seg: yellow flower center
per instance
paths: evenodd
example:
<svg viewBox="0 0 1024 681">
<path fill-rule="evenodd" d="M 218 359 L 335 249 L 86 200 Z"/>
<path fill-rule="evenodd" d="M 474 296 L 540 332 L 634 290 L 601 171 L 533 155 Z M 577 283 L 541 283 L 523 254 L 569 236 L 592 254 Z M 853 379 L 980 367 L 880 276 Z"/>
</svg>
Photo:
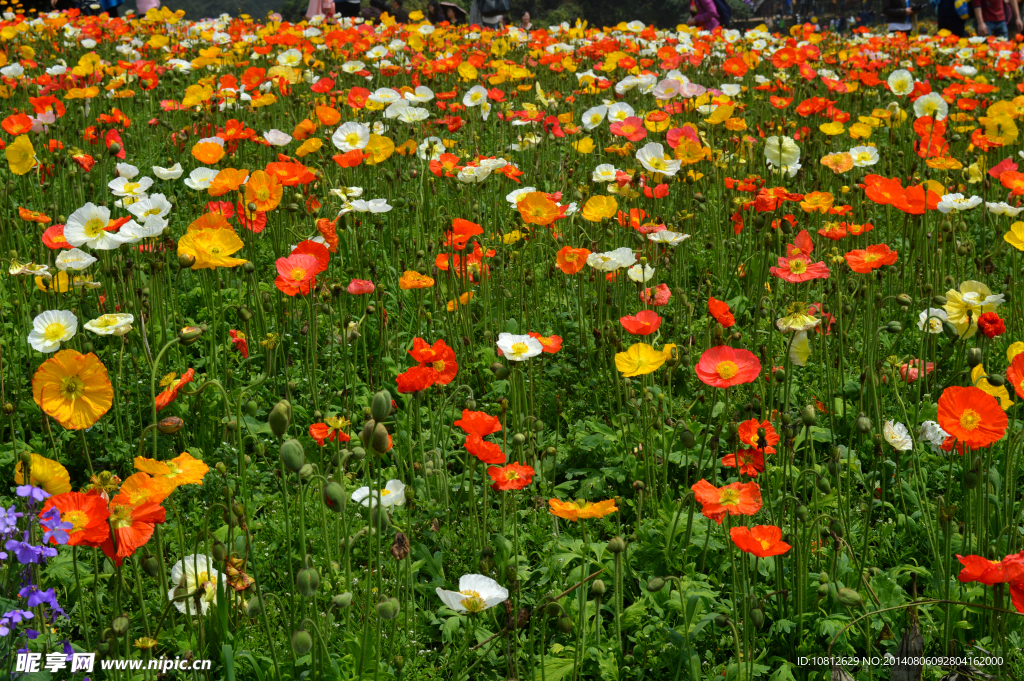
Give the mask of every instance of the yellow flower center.
<svg viewBox="0 0 1024 681">
<path fill-rule="evenodd" d="M 733 378 L 738 372 L 738 366 L 733 361 L 723 361 L 717 365 L 716 370 L 720 377 L 721 378 L 727 380 Z"/>
<path fill-rule="evenodd" d="M 807 266 L 806 262 L 801 259 L 795 259 L 790 261 L 790 271 L 795 274 L 801 274 L 807 272 Z"/>
<path fill-rule="evenodd" d="M 291 278 L 296 281 L 302 281 L 306 276 L 306 269 L 301 267 L 297 267 L 292 269 L 290 273 Z"/>
<path fill-rule="evenodd" d="M 159 384 L 161 388 L 166 388 L 171 386 L 175 381 L 177 374 L 172 372 L 164 376 L 161 380 Z"/>
<path fill-rule="evenodd" d="M 513 344 L 511 349 L 513 354 L 516 356 L 520 356 L 529 353 L 529 348 L 527 344 L 523 342 L 517 342 Z"/>
<path fill-rule="evenodd" d="M 474 613 L 483 611 L 485 608 L 485 604 L 481 596 L 478 592 L 471 590 L 459 591 L 464 597 L 460 602 L 463 607 L 469 612 Z"/>
<path fill-rule="evenodd" d="M 44 333 L 44 337 L 51 342 L 58 342 L 63 338 L 66 332 L 65 326 L 59 322 L 53 322 L 46 326 Z"/>
<path fill-rule="evenodd" d="M 270 198 L 270 193 L 269 189 L 265 188 L 261 188 L 256 190 L 255 195 L 258 201 L 266 201 Z"/>
<path fill-rule="evenodd" d="M 75 375 L 62 377 L 60 384 L 59 391 L 62 398 L 69 401 L 81 398 L 85 392 L 85 384 L 79 376 Z"/>
<path fill-rule="evenodd" d="M 61 514 L 61 521 L 71 523 L 73 527 L 68 530 L 68 534 L 74 534 L 84 529 L 88 523 L 89 519 L 89 515 L 85 512 L 80 510 L 73 510 Z"/>
<path fill-rule="evenodd" d="M 101 235 L 107 224 L 98 218 L 92 218 L 86 222 L 84 228 L 87 239 L 94 239 Z"/>
<path fill-rule="evenodd" d="M 443 360 L 438 360 L 431 363 L 434 370 L 442 374 L 445 370 L 446 362 Z"/>
<path fill-rule="evenodd" d="M 360 137 L 358 133 L 350 133 L 346 135 L 345 140 L 347 145 L 354 148 L 359 145 Z"/>
<path fill-rule="evenodd" d="M 132 194 L 140 187 L 140 183 L 129 182 L 124 185 L 123 191 L 128 194 Z"/>
<path fill-rule="evenodd" d="M 132 505 L 111 505 L 110 525 L 114 530 L 127 528 L 131 526 Z"/>
<path fill-rule="evenodd" d="M 770 548 L 771 547 L 771 543 L 767 540 L 761 539 L 759 542 L 762 548 L 762 549 L 766 550 Z"/>
<path fill-rule="evenodd" d="M 718 503 L 723 506 L 737 506 L 740 499 L 738 491 L 731 489 L 723 489 L 721 493 Z"/>
<path fill-rule="evenodd" d="M 959 423 L 960 422 L 961 427 L 968 431 L 972 431 L 980 425 L 981 417 L 979 413 L 972 409 L 966 409 L 961 415 Z"/>
<path fill-rule="evenodd" d="M 152 208 L 144 212 L 144 217 L 150 217 L 148 216 L 158 215 L 162 212 L 160 208 Z"/>
<path fill-rule="evenodd" d="M 508 481 L 513 481 L 519 479 L 520 476 L 518 474 L 515 470 L 510 470 L 505 472 L 505 479 Z"/>
</svg>

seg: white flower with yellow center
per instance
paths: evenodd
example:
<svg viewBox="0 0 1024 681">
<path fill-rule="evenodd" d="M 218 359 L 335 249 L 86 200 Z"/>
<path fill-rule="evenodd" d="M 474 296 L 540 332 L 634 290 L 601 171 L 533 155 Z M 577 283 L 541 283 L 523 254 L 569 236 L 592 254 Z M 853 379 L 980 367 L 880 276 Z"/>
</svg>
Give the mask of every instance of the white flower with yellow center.
<svg viewBox="0 0 1024 681">
<path fill-rule="evenodd" d="M 910 94 L 914 88 L 914 80 L 912 74 L 904 68 L 891 72 L 887 80 L 890 90 L 895 96 L 905 96 Z"/>
<path fill-rule="evenodd" d="M 663 230 L 648 234 L 648 239 L 653 242 L 674 247 L 680 244 L 691 236 L 684 233 L 679 233 L 667 230 Z"/>
<path fill-rule="evenodd" d="M 215 169 L 204 167 L 196 167 L 190 174 L 183 182 L 190 188 L 199 191 L 206 191 L 209 187 L 219 171 Z"/>
<path fill-rule="evenodd" d="M 180 163 L 176 163 L 170 168 L 166 168 L 155 166 L 151 167 L 154 173 L 160 180 L 172 180 L 180 178 L 183 173 L 183 169 Z"/>
<path fill-rule="evenodd" d="M 990 213 L 997 215 L 1006 215 L 1010 217 L 1015 217 L 1024 210 L 1024 207 L 1014 207 L 1004 202 L 986 202 L 986 206 Z"/>
<path fill-rule="evenodd" d="M 301 64 L 303 56 L 301 51 L 294 49 L 288 49 L 277 56 L 277 62 L 279 65 L 286 66 L 295 67 Z"/>
<path fill-rule="evenodd" d="M 348 152 L 363 148 L 368 144 L 370 133 L 370 129 L 365 125 L 351 121 L 343 124 L 338 128 L 332 136 L 332 141 L 336 148 L 344 152 Z"/>
<path fill-rule="evenodd" d="M 59 349 L 61 343 L 69 340 L 76 335 L 78 322 L 77 318 L 71 311 L 50 310 L 42 313 L 35 317 L 33 321 L 33 329 L 28 336 L 28 342 L 36 350 L 43 353 L 52 353 Z"/>
<path fill-rule="evenodd" d="M 793 138 L 784 136 L 771 136 L 766 139 L 764 153 L 767 160 L 770 164 L 776 168 L 786 168 L 791 167 L 798 163 L 800 158 L 800 149 Z"/>
<path fill-rule="evenodd" d="M 480 105 L 488 99 L 488 90 L 484 87 L 480 85 L 477 85 L 467 91 L 462 100 L 463 105 L 467 107 L 475 107 Z"/>
<path fill-rule="evenodd" d="M 883 434 L 885 439 L 892 447 L 898 451 L 910 451 L 913 447 L 913 442 L 906 427 L 901 423 L 889 420 L 883 425 Z"/>
<path fill-rule="evenodd" d="M 436 593 L 446 606 L 458 613 L 478 613 L 501 603 L 508 599 L 508 591 L 494 580 L 486 576 L 475 574 L 468 574 L 461 577 L 459 581 L 459 591 L 457 592 L 437 588 Z"/>
<path fill-rule="evenodd" d="M 936 92 L 932 92 L 917 99 L 914 103 L 914 112 L 917 117 L 932 117 L 935 121 L 944 120 L 948 113 L 948 106 L 940 94 Z"/>
<path fill-rule="evenodd" d="M 673 159 L 666 159 L 663 147 L 660 143 L 651 142 L 636 152 L 636 159 L 649 171 L 655 173 L 659 173 L 670 177 L 675 175 L 681 167 L 681 161 Z"/>
<path fill-rule="evenodd" d="M 875 147 L 867 146 L 860 146 L 852 148 L 849 152 L 852 158 L 855 167 L 866 167 L 875 165 L 879 159 L 878 151 Z"/>
<path fill-rule="evenodd" d="M 347 74 L 354 74 L 365 69 L 365 64 L 361 61 L 347 61 L 341 67 L 343 72 Z"/>
<path fill-rule="evenodd" d="M 648 265 L 635 264 L 627 270 L 627 276 L 633 281 L 637 283 L 646 283 L 654 277 L 655 269 Z"/>
<path fill-rule="evenodd" d="M 612 164 L 599 164 L 594 170 L 592 174 L 592 181 L 597 182 L 614 182 L 618 171 Z"/>
<path fill-rule="evenodd" d="M 635 116 L 635 111 L 631 106 L 623 102 L 617 102 L 609 106 L 607 112 L 607 117 L 610 122 L 621 122 L 628 118 Z"/>
<path fill-rule="evenodd" d="M 116 197 L 139 197 L 144 196 L 153 183 L 152 179 L 148 177 L 142 177 L 137 180 L 123 177 L 118 177 L 108 183 L 108 187 Z"/>
<path fill-rule="evenodd" d="M 931 334 L 937 334 L 941 333 L 943 328 L 942 323 L 947 320 L 947 315 L 946 311 L 940 308 L 929 308 L 920 313 L 919 317 L 918 328 L 923 331 L 927 328 L 927 332 Z"/>
<path fill-rule="evenodd" d="M 981 197 L 976 196 L 966 197 L 960 193 L 944 194 L 937 206 L 941 212 L 947 214 L 951 212 L 956 212 L 965 211 L 980 205 L 983 201 Z"/>
<path fill-rule="evenodd" d="M 585 129 L 592 130 L 599 126 L 605 119 L 608 112 L 608 107 L 603 105 L 590 108 L 584 113 L 581 120 Z"/>
<path fill-rule="evenodd" d="M 171 588 L 168 592 L 168 597 L 179 611 L 191 615 L 206 614 L 210 606 L 217 604 L 217 584 L 223 577 L 222 573 L 215 569 L 213 559 L 205 555 L 195 554 L 186 557 L 173 566 L 171 572 Z M 175 599 L 187 595 L 192 595 L 187 598 Z"/>
<path fill-rule="evenodd" d="M 376 505 L 378 498 L 383 508 L 390 508 L 394 506 L 403 506 L 406 500 L 405 495 L 405 490 L 406 486 L 399 480 L 393 479 L 388 481 L 384 489 L 377 491 L 373 491 L 368 487 L 361 487 L 355 490 L 351 496 L 352 501 L 370 508 L 371 504 Z"/>
<path fill-rule="evenodd" d="M 97 206 L 90 202 L 75 211 L 68 217 L 63 234 L 70 245 L 77 247 L 85 245 L 98 250 L 114 250 L 124 241 L 112 233 L 105 230 L 109 222 L 110 212 L 106 207 Z"/>
<path fill-rule="evenodd" d="M 292 136 L 282 131 L 276 129 L 272 129 L 263 133 L 263 137 L 271 146 L 285 146 L 293 140 Z"/>
<path fill-rule="evenodd" d="M 84 251 L 77 248 L 63 250 L 56 258 L 55 263 L 56 267 L 61 271 L 71 270 L 80 271 L 85 269 L 98 260 Z"/>
<path fill-rule="evenodd" d="M 131 213 L 138 219 L 143 222 L 150 217 L 166 218 L 170 213 L 172 206 L 164 194 L 158 193 L 141 199 L 127 206 L 127 210 Z"/>
<path fill-rule="evenodd" d="M 132 328 L 132 324 L 134 321 L 134 315 L 125 313 L 120 313 L 116 314 L 109 314 L 103 315 L 86 323 L 84 328 L 98 335 L 109 336 L 122 336 L 128 333 Z"/>
<path fill-rule="evenodd" d="M 518 335 L 507 333 L 500 333 L 497 342 L 497 346 L 504 354 L 506 358 L 512 361 L 525 361 L 542 353 L 543 347 L 539 340 L 527 335 Z"/>
</svg>

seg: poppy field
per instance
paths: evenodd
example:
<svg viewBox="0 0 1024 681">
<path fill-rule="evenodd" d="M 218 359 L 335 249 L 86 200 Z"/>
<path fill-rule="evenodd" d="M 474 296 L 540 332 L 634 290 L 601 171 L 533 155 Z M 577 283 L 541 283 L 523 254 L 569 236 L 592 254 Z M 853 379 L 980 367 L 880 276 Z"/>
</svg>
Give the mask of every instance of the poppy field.
<svg viewBox="0 0 1024 681">
<path fill-rule="evenodd" d="M 232 16 L 198 21 L 162 8 L 139 17 L 16 14 L 6 10 L 0 23 L 0 255 L 0 630 L 0 665 L 18 679 L 491 680 L 681 680 L 1014 679 L 1024 673 L 1024 492 L 1021 482 L 1024 321 L 1018 276 L 1024 276 L 1022 40 L 943 35 L 832 34 L 806 23 L 783 33 L 626 24 L 491 30 L 442 24 L 315 18 L 299 25 Z M 169 677 L 146 665 L 176 661 Z"/>
</svg>

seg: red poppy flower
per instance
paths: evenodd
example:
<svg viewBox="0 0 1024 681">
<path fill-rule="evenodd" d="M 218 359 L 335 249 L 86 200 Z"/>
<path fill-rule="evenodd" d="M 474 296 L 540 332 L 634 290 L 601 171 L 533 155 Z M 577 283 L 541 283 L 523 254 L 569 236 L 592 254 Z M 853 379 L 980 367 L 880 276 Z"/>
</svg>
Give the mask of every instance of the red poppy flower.
<svg viewBox="0 0 1024 681">
<path fill-rule="evenodd" d="M 164 409 L 176 399 L 179 389 L 193 380 L 195 372 L 193 368 L 189 368 L 182 376 L 178 377 L 172 373 L 164 377 L 160 384 L 165 389 L 155 397 L 156 406 L 158 411 Z"/>
<path fill-rule="evenodd" d="M 107 521 L 110 515 L 105 499 L 96 495 L 89 495 L 73 491 L 50 497 L 42 508 L 40 517 L 54 507 L 59 510 L 62 523 L 72 523 L 72 528 L 67 531 L 69 537 L 66 545 L 98 547 L 108 539 L 110 532 L 110 527 Z M 56 538 L 51 536 L 50 543 L 57 543 Z"/>
<path fill-rule="evenodd" d="M 737 349 L 726 346 L 716 346 L 704 352 L 695 368 L 700 380 L 707 385 L 714 387 L 726 388 L 754 381 L 761 372 L 761 364 L 758 358 L 752 353 L 744 349 Z"/>
<path fill-rule="evenodd" d="M 491 486 L 493 490 L 508 491 L 521 490 L 530 484 L 535 471 L 532 467 L 519 464 L 519 462 L 515 462 L 502 467 L 492 466 L 488 468 L 488 474 L 492 478 L 493 482 Z"/>
<path fill-rule="evenodd" d="M 735 323 L 735 319 L 727 303 L 718 300 L 713 297 L 709 297 L 708 306 L 709 312 L 716 321 L 725 328 L 731 328 Z"/>
<path fill-rule="evenodd" d="M 374 292 L 375 288 L 374 284 L 368 280 L 353 279 L 347 287 L 347 293 L 354 295 L 365 295 Z"/>
<path fill-rule="evenodd" d="M 157 523 L 163 523 L 167 512 L 160 504 L 153 502 L 146 502 L 137 506 L 116 503 L 117 496 L 110 506 L 110 526 L 113 531 L 102 544 L 101 549 L 117 566 L 121 565 L 124 559 L 134 554 L 137 549 L 145 545 L 151 537 Z M 114 544 L 116 538 L 116 551 Z"/>
<path fill-rule="evenodd" d="M 1003 334 L 1006 330 L 1005 325 L 996 312 L 983 312 L 977 319 L 978 328 L 986 337 L 990 339 Z"/>
<path fill-rule="evenodd" d="M 739 440 L 745 445 L 762 449 L 767 453 L 773 453 L 776 451 L 774 447 L 779 441 L 779 437 L 770 421 L 766 420 L 760 422 L 756 419 L 749 419 L 739 424 L 738 435 Z M 759 435 L 758 431 L 763 428 L 765 432 L 764 436 Z"/>
<path fill-rule="evenodd" d="M 286 258 L 280 258 L 275 262 L 278 274 L 274 285 L 282 292 L 289 296 L 294 296 L 298 294 L 307 295 L 315 286 L 315 276 L 320 270 L 320 264 L 315 256 L 308 254 L 293 254 Z"/>
<path fill-rule="evenodd" d="M 897 251 L 892 250 L 885 244 L 869 245 L 866 249 L 852 250 L 845 255 L 847 263 L 854 272 L 863 273 L 868 273 L 885 265 L 892 265 L 897 261 L 898 255 Z"/>
<path fill-rule="evenodd" d="M 563 340 L 560 336 L 555 335 L 549 336 L 542 336 L 541 334 L 534 332 L 528 332 L 529 336 L 536 339 L 541 343 L 543 352 L 549 354 L 555 354 L 561 349 Z"/>
<path fill-rule="evenodd" d="M 311 424 L 308 430 L 310 437 L 314 439 L 320 446 L 324 446 L 327 440 L 345 443 L 351 441 L 351 436 L 343 430 L 349 425 L 348 420 L 335 416 L 329 417 L 324 422 Z"/>
<path fill-rule="evenodd" d="M 408 352 L 422 367 L 428 367 L 437 373 L 434 382 L 443 385 L 448 385 L 456 376 L 459 368 L 454 351 L 443 340 L 439 340 L 432 346 L 428 345 L 422 338 L 414 338 L 413 349 Z"/>
<path fill-rule="evenodd" d="M 1024 399 L 1024 353 L 1018 353 L 1013 359 L 1010 366 L 1006 369 L 1006 377 L 1013 386 L 1019 398 Z"/>
<path fill-rule="evenodd" d="M 757 448 L 751 449 L 741 449 L 732 454 L 727 455 L 721 459 L 722 466 L 738 468 L 739 472 L 750 477 L 756 477 L 759 473 L 764 471 L 764 451 Z"/>
<path fill-rule="evenodd" d="M 474 434 L 467 435 L 465 446 L 466 450 L 472 455 L 481 461 L 487 464 L 495 464 L 500 465 L 505 463 L 506 457 L 497 444 L 485 440 Z"/>
<path fill-rule="evenodd" d="M 664 306 L 668 304 L 672 294 L 670 288 L 663 283 L 654 288 L 646 288 L 641 295 L 642 301 L 651 306 Z"/>
<path fill-rule="evenodd" d="M 726 514 L 731 515 L 752 515 L 761 509 L 762 503 L 759 485 L 755 482 L 741 483 L 737 482 L 720 488 L 715 487 L 705 480 L 701 480 L 691 486 L 696 500 L 702 504 L 702 514 L 720 525 Z"/>
<path fill-rule="evenodd" d="M 814 249 L 813 241 L 806 229 L 801 231 L 797 234 L 793 244 L 786 244 L 787 258 L 792 258 L 799 255 L 803 255 L 810 256 Z"/>
<path fill-rule="evenodd" d="M 236 350 L 238 350 L 244 359 L 249 359 L 249 354 L 247 344 L 247 339 L 244 333 L 236 330 L 229 330 L 230 339 Z"/>
<path fill-rule="evenodd" d="M 790 258 L 779 257 L 778 266 L 770 268 L 769 273 L 790 283 L 799 283 L 817 279 L 828 279 L 831 273 L 824 262 L 812 263 L 809 257 L 800 253 Z"/>
<path fill-rule="evenodd" d="M 627 332 L 634 335 L 644 336 L 652 334 L 656 332 L 660 326 L 662 319 L 658 314 L 650 310 L 643 310 L 634 315 L 621 317 L 620 322 Z"/>
<path fill-rule="evenodd" d="M 764 558 L 783 554 L 790 550 L 791 546 L 782 541 L 782 532 L 779 527 L 758 525 L 750 528 L 744 527 L 736 527 L 730 528 L 730 535 L 733 541 L 740 550 L 758 557 Z"/>
<path fill-rule="evenodd" d="M 1024 552 L 1004 557 L 1002 561 L 992 561 L 976 555 L 963 556 L 959 555 L 956 556 L 964 567 L 958 575 L 958 580 L 965 583 L 978 582 L 988 585 L 1018 581 L 1024 574 Z"/>
<path fill-rule="evenodd" d="M 475 435 L 481 438 L 494 433 L 499 432 L 502 428 L 500 420 L 496 417 L 489 415 L 484 412 L 467 410 L 463 409 L 462 418 L 454 422 L 454 425 L 460 428 L 468 435 Z"/>
<path fill-rule="evenodd" d="M 50 250 L 57 250 L 63 248 L 71 249 L 71 246 L 64 236 L 64 224 L 55 224 L 47 228 L 42 235 L 42 241 Z"/>
<path fill-rule="evenodd" d="M 433 369 L 426 366 L 418 365 L 409 369 L 396 377 L 397 388 L 399 392 L 405 394 L 423 391 L 433 385 L 437 381 L 438 373 Z"/>
<path fill-rule="evenodd" d="M 454 218 L 451 231 L 445 231 L 445 245 L 456 250 L 462 250 L 466 248 L 470 239 L 474 236 L 481 235 L 484 231 L 480 225 L 460 218 Z"/>
<path fill-rule="evenodd" d="M 938 402 L 938 423 L 951 437 L 973 449 L 987 447 L 1001 439 L 1007 430 L 1008 418 L 996 399 L 979 388 L 973 387 L 952 386 L 945 389 Z"/>
</svg>

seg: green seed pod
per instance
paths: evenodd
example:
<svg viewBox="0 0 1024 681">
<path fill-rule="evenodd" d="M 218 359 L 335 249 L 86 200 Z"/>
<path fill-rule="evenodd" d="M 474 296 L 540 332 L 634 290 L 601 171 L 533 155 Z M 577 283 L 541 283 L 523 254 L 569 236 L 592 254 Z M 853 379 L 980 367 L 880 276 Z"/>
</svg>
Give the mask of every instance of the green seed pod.
<svg viewBox="0 0 1024 681">
<path fill-rule="evenodd" d="M 299 630 L 293 633 L 291 641 L 294 653 L 298 656 L 302 656 L 306 654 L 312 649 L 313 643 L 311 635 L 304 630 Z"/>
<path fill-rule="evenodd" d="M 827 572 L 821 571 L 818 576 L 819 583 L 824 584 L 828 584 L 830 580 L 830 576 Z"/>
<path fill-rule="evenodd" d="M 222 542 L 216 541 L 211 548 L 212 557 L 218 562 L 223 562 L 227 556 L 227 547 Z"/>
<path fill-rule="evenodd" d="M 398 615 L 398 608 L 392 600 L 383 600 L 377 604 L 376 609 L 378 616 L 382 619 L 388 621 L 392 620 Z"/>
<path fill-rule="evenodd" d="M 567 635 L 573 631 L 573 621 L 568 617 L 563 616 L 558 618 L 557 623 L 558 630 Z"/>
<path fill-rule="evenodd" d="M 898 304 L 905 307 L 910 306 L 913 302 L 913 298 L 909 295 L 905 293 L 897 295 L 897 300 Z"/>
<path fill-rule="evenodd" d="M 872 427 L 871 420 L 867 416 L 863 414 L 857 418 L 856 423 L 856 427 L 859 432 L 863 434 L 866 434 L 870 432 Z"/>
<path fill-rule="evenodd" d="M 311 463 L 307 463 L 302 466 L 298 472 L 300 478 L 304 481 L 308 480 L 315 474 L 315 470 Z"/>
<path fill-rule="evenodd" d="M 324 486 L 323 493 L 323 497 L 324 503 L 328 509 L 337 513 L 341 512 L 345 506 L 347 500 L 347 496 L 344 487 L 335 481 L 331 481 Z"/>
<path fill-rule="evenodd" d="M 370 447 L 376 422 L 371 419 L 365 422 L 359 437 L 364 447 Z"/>
<path fill-rule="evenodd" d="M 255 596 L 246 603 L 246 614 L 250 617 L 256 617 L 263 613 L 263 605 L 261 599 L 257 596 Z"/>
<path fill-rule="evenodd" d="M 830 484 L 827 478 L 823 477 L 819 477 L 816 483 L 816 487 L 824 494 L 829 494 L 831 490 Z"/>
<path fill-rule="evenodd" d="M 786 380 L 786 374 L 785 369 L 779 368 L 775 370 L 774 375 L 775 381 L 781 383 Z"/>
<path fill-rule="evenodd" d="M 391 407 L 391 397 L 389 392 L 383 390 L 378 392 L 373 396 L 371 410 L 371 415 L 374 421 L 380 422 L 386 419 L 390 413 Z"/>
<path fill-rule="evenodd" d="M 288 400 L 280 400 L 271 411 L 268 417 L 268 422 L 274 435 L 279 438 L 283 436 L 289 427 L 292 416 L 292 408 Z"/>
<path fill-rule="evenodd" d="M 813 405 L 808 405 L 801 411 L 801 419 L 803 424 L 808 427 L 816 425 L 817 420 L 816 411 Z"/>
<path fill-rule="evenodd" d="M 377 423 L 374 429 L 373 433 L 371 446 L 374 451 L 380 454 L 386 453 L 389 449 L 389 437 L 387 429 L 383 423 Z"/>
<path fill-rule="evenodd" d="M 653 593 L 658 592 L 663 589 L 666 583 L 664 579 L 660 577 L 653 577 L 647 584 L 647 590 Z"/>
<path fill-rule="evenodd" d="M 1003 375 L 995 374 L 989 374 L 987 377 L 988 382 L 992 385 L 996 387 L 1000 387 L 1006 384 L 1005 378 Z"/>
<path fill-rule="evenodd" d="M 719 627 L 726 627 L 730 620 L 725 614 L 718 614 L 714 620 L 715 625 Z"/>
<path fill-rule="evenodd" d="M 897 334 L 902 332 L 902 325 L 897 320 L 893 320 L 888 322 L 885 329 L 888 333 Z"/>
<path fill-rule="evenodd" d="M 337 595 L 332 598 L 331 607 L 333 609 L 343 609 L 349 607 L 353 599 L 353 594 L 350 592 L 347 592 Z"/>
<path fill-rule="evenodd" d="M 749 612 L 751 622 L 756 628 L 760 628 L 764 623 L 765 617 L 763 611 L 759 608 L 754 608 Z"/>
<path fill-rule="evenodd" d="M 561 606 L 556 602 L 552 601 L 545 606 L 545 611 L 548 616 L 554 618 L 559 617 L 562 612 Z"/>
<path fill-rule="evenodd" d="M 282 443 L 280 450 L 280 458 L 285 467 L 292 472 L 298 472 L 305 464 L 304 450 L 300 442 L 294 438 Z"/>
<path fill-rule="evenodd" d="M 390 517 L 386 510 L 382 509 L 376 502 L 371 509 L 370 517 L 371 527 L 384 529 L 390 526 Z"/>
<path fill-rule="evenodd" d="M 626 547 L 625 542 L 622 537 L 615 537 L 610 540 L 608 545 L 608 549 L 611 553 L 615 554 L 624 552 Z"/>
<path fill-rule="evenodd" d="M 142 560 L 142 567 L 144 572 L 151 577 L 156 578 L 160 575 L 160 569 L 159 560 L 151 554 L 146 554 Z"/>
<path fill-rule="evenodd" d="M 942 329 L 943 333 L 947 338 L 951 340 L 955 340 L 959 338 L 959 333 L 955 326 L 951 323 L 949 321 L 943 320 L 942 325 Z"/>
<path fill-rule="evenodd" d="M 965 489 L 972 490 L 976 489 L 978 485 L 979 479 L 978 473 L 974 471 L 968 471 L 965 475 L 963 485 Z"/>
<path fill-rule="evenodd" d="M 844 537 L 844 530 L 843 526 L 839 520 L 835 520 L 830 523 L 829 528 L 832 533 L 836 536 L 840 538 Z"/>
<path fill-rule="evenodd" d="M 500 380 L 503 380 L 507 378 L 509 374 L 508 368 L 503 364 L 499 362 L 496 362 L 490 365 L 490 369 L 495 376 Z"/>
<path fill-rule="evenodd" d="M 258 408 L 258 403 L 254 400 L 249 400 L 245 406 L 245 410 L 249 417 L 255 418 L 257 414 Z"/>
<path fill-rule="evenodd" d="M 828 596 L 830 588 L 827 583 L 822 583 L 817 589 L 817 594 L 819 598 L 824 598 Z"/>
<path fill-rule="evenodd" d="M 607 592 L 607 588 L 604 582 L 599 579 L 595 579 L 591 586 L 591 591 L 595 596 L 599 597 L 603 596 Z"/>
<path fill-rule="evenodd" d="M 319 589 L 320 581 L 320 577 L 316 569 L 311 567 L 300 569 L 296 576 L 296 583 L 297 589 L 302 596 L 308 598 L 313 597 Z"/>
<path fill-rule="evenodd" d="M 526 436 L 521 433 L 515 433 L 512 439 L 514 446 L 522 446 L 526 441 Z"/>
<path fill-rule="evenodd" d="M 857 591 L 845 587 L 838 590 L 837 599 L 841 604 L 850 607 L 861 607 L 863 604 L 863 597 Z"/>
<path fill-rule="evenodd" d="M 183 428 L 184 422 L 180 417 L 167 417 L 158 421 L 157 429 L 161 434 L 168 435 L 175 434 Z"/>
<path fill-rule="evenodd" d="M 127 633 L 130 626 L 130 620 L 126 613 L 114 618 L 111 624 L 111 627 L 115 635 L 119 637 L 123 636 Z"/>
<path fill-rule="evenodd" d="M 983 363 L 983 354 L 981 349 L 976 347 L 968 349 L 967 358 L 967 364 L 971 369 Z"/>
<path fill-rule="evenodd" d="M 802 504 L 796 507 L 795 512 L 796 519 L 802 523 L 806 523 L 809 515 L 808 510 L 806 506 Z"/>
<path fill-rule="evenodd" d="M 693 447 L 695 443 L 695 437 L 693 433 L 690 429 L 686 428 L 681 432 L 680 437 L 680 443 L 684 449 L 689 449 Z"/>
</svg>

